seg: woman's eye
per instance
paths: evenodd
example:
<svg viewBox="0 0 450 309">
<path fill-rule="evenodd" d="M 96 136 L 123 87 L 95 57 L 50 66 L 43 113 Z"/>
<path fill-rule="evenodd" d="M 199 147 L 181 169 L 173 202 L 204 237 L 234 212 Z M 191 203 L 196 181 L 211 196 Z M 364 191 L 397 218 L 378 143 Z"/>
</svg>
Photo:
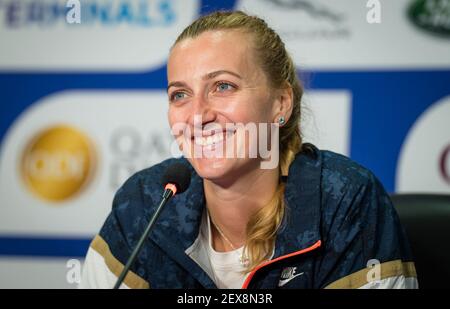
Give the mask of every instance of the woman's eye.
<svg viewBox="0 0 450 309">
<path fill-rule="evenodd" d="M 216 90 L 220 92 L 226 91 L 229 90 L 233 90 L 231 89 L 236 88 L 232 85 L 233 84 L 222 82 L 218 84 L 217 83 L 217 87 Z"/>
<path fill-rule="evenodd" d="M 177 92 L 173 93 L 170 97 L 170 101 L 176 101 L 184 98 L 185 97 L 185 93 L 181 92 Z"/>
</svg>

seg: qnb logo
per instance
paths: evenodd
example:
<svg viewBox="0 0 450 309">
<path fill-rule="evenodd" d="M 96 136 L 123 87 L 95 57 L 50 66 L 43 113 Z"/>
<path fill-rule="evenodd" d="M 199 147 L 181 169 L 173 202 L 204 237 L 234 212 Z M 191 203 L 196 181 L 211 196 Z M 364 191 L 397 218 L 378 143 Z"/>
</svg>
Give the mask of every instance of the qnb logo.
<svg viewBox="0 0 450 309">
<path fill-rule="evenodd" d="M 95 153 L 91 142 L 85 135 L 74 128 L 66 126 L 55 126 L 44 131 L 35 136 L 27 146 L 23 154 L 21 162 L 21 171 L 22 177 L 28 189 L 39 197 L 45 200 L 55 202 L 60 202 L 75 196 L 83 189 L 92 177 L 96 164 Z"/>
<path fill-rule="evenodd" d="M 450 185 L 450 144 L 448 144 L 444 150 L 443 149 L 441 156 L 440 154 L 439 167 L 440 173 L 445 182 Z"/>
<path fill-rule="evenodd" d="M 147 0 L 84 0 L 86 1 L 72 0 L 63 1 L 57 0 L 25 0 L 21 1 L 13 0 L 0 1 L 0 23 L 6 28 L 25 28 L 35 26 L 47 28 L 52 27 L 58 24 L 75 25 L 86 25 L 99 24 L 106 27 L 117 26 L 125 24 L 142 27 L 160 27 L 171 26 L 175 21 L 177 15 L 172 1 L 168 0 L 159 0 L 155 1 Z"/>
</svg>

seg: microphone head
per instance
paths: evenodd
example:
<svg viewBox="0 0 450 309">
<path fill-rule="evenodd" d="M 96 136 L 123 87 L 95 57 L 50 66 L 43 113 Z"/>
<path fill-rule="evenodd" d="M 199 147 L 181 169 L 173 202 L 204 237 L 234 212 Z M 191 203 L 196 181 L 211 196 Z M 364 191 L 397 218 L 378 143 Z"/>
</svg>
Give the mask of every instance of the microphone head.
<svg viewBox="0 0 450 309">
<path fill-rule="evenodd" d="M 175 193 L 182 193 L 187 190 L 190 184 L 191 178 L 191 173 L 189 168 L 185 164 L 179 163 L 174 163 L 168 167 L 165 173 L 162 177 L 161 181 L 164 186 L 171 184 L 175 185 L 177 189 Z"/>
</svg>

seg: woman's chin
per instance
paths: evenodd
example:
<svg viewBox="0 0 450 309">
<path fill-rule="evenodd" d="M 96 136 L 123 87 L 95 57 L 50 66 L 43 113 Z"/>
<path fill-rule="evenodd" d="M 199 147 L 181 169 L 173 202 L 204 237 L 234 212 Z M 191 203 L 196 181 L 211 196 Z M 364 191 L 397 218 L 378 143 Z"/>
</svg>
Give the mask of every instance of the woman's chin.
<svg viewBox="0 0 450 309">
<path fill-rule="evenodd" d="M 231 170 L 232 160 L 224 158 L 197 158 L 193 160 L 193 165 L 198 175 L 204 179 L 212 180 L 215 179 L 219 179 L 225 176 Z"/>
</svg>

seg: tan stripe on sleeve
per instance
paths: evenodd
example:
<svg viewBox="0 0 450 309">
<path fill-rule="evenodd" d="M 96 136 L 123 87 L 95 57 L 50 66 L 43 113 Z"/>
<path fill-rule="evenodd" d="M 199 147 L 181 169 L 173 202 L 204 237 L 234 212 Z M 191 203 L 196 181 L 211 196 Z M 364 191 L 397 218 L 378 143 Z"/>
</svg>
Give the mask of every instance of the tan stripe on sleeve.
<svg viewBox="0 0 450 309">
<path fill-rule="evenodd" d="M 380 264 L 380 276 L 379 280 L 385 279 L 391 277 L 398 276 L 413 277 L 417 277 L 415 267 L 413 262 L 403 262 L 400 260 L 394 260 Z M 373 271 L 373 268 L 365 268 L 361 270 L 339 279 L 333 282 L 324 288 L 329 289 L 352 289 L 359 288 L 368 283 L 367 274 L 368 276 L 369 271 Z"/>
<path fill-rule="evenodd" d="M 96 235 L 96 236 L 91 243 L 90 247 L 100 254 L 104 259 L 107 266 L 112 273 L 117 277 L 119 277 L 124 265 L 115 258 L 111 252 L 109 246 L 106 242 L 100 235 Z M 124 282 L 128 287 L 136 289 L 146 289 L 150 288 L 149 283 L 145 280 L 130 270 L 125 277 Z"/>
</svg>

